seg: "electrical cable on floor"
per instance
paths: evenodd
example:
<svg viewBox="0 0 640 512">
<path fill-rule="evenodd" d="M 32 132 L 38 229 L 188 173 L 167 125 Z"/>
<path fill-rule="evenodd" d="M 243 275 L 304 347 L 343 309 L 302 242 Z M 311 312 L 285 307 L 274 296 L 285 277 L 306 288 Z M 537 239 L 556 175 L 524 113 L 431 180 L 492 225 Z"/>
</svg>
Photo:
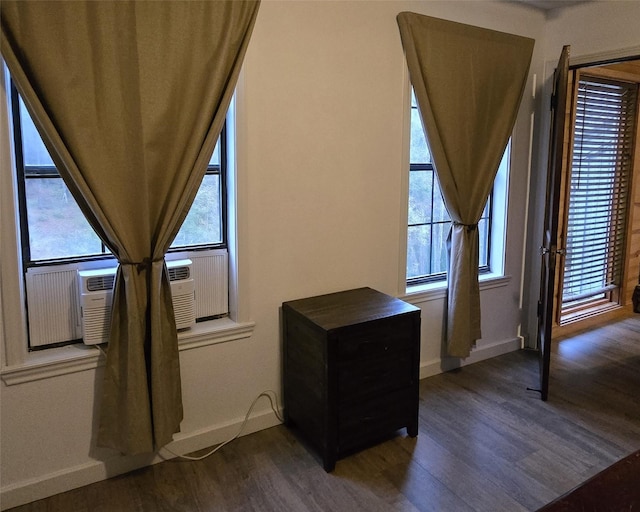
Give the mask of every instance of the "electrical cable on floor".
<svg viewBox="0 0 640 512">
<path fill-rule="evenodd" d="M 175 453 L 167 447 L 162 448 L 177 458 L 193 461 L 197 461 L 202 460 L 212 455 L 232 441 L 240 437 L 250 417 L 253 408 L 261 397 L 267 397 L 270 403 L 271 408 L 279 421 L 283 422 L 284 420 L 279 411 L 279 407 L 277 394 L 271 390 L 267 390 L 260 393 L 254 400 L 245 416 L 244 420 L 237 433 L 231 438 L 221 443 L 205 454 L 197 457 L 185 455 L 180 455 Z"/>
</svg>

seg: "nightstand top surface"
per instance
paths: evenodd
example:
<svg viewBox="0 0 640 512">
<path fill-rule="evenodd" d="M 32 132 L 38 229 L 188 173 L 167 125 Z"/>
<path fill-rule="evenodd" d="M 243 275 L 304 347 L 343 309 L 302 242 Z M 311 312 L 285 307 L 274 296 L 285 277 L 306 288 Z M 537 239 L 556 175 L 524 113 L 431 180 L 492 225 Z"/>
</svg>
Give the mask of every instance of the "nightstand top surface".
<svg viewBox="0 0 640 512">
<path fill-rule="evenodd" d="M 283 303 L 283 307 L 289 308 L 302 315 L 323 329 L 329 330 L 389 317 L 419 311 L 417 307 L 403 301 L 367 287 L 290 301 Z"/>
</svg>

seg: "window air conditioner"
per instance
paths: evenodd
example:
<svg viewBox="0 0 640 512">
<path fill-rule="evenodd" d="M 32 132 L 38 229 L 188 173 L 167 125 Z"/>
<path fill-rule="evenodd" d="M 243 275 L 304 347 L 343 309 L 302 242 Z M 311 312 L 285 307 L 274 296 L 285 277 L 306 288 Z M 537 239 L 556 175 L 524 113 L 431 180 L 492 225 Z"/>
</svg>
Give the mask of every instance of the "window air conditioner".
<svg viewBox="0 0 640 512">
<path fill-rule="evenodd" d="M 100 344 L 108 342 L 109 331 L 111 319 L 111 307 L 116 268 L 106 268 L 94 270 L 78 270 L 79 297 L 83 342 L 88 345 Z M 195 325 L 195 294 L 194 281 L 191 275 L 192 260 L 187 259 L 166 262 L 170 280 L 173 305 L 177 329 L 181 330 Z"/>
</svg>

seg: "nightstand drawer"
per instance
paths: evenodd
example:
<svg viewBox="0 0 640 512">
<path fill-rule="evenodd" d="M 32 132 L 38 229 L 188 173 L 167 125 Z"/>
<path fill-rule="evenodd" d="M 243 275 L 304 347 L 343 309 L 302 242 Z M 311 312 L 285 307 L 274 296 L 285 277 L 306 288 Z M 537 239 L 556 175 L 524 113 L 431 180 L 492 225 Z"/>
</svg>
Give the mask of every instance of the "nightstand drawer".
<svg viewBox="0 0 640 512">
<path fill-rule="evenodd" d="M 338 355 L 340 361 L 350 360 L 354 359 L 358 360 L 386 355 L 395 352 L 410 349 L 413 345 L 415 338 L 415 334 L 412 323 L 413 319 L 407 315 L 379 321 L 375 321 L 364 324 L 354 325 L 342 329 L 337 333 Z"/>
<path fill-rule="evenodd" d="M 344 405 L 339 408 L 338 441 L 338 451 L 345 452 L 361 447 L 390 434 L 408 424 L 412 415 L 416 414 L 418 406 L 414 391 L 409 387 L 389 393 L 356 404 Z"/>
<path fill-rule="evenodd" d="M 369 396 L 384 393 L 408 386 L 412 383 L 413 356 L 411 351 L 407 350 L 401 352 L 393 353 L 391 357 L 387 355 L 355 361 L 341 362 L 338 369 L 338 395 L 340 403 L 356 400 Z"/>
</svg>

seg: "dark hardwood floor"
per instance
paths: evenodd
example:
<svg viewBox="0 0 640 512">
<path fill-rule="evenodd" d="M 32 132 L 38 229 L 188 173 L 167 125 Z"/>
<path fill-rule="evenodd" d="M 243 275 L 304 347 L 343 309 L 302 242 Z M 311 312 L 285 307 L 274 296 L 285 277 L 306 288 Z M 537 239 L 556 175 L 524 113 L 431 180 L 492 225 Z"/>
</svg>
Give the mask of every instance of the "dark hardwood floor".
<svg viewBox="0 0 640 512">
<path fill-rule="evenodd" d="M 537 393 L 525 390 L 538 384 L 537 354 L 522 350 L 421 381 L 419 437 L 411 440 L 403 432 L 391 440 L 339 461 L 333 474 L 325 474 L 320 463 L 285 427 L 279 426 L 237 439 L 209 458 L 199 462 L 170 461 L 17 508 L 12 512 L 69 511 L 244 511 L 428 511 L 447 512 L 470 511 L 533 511 L 640 447 L 640 314 L 554 343 L 549 400 L 542 403 Z"/>
</svg>

